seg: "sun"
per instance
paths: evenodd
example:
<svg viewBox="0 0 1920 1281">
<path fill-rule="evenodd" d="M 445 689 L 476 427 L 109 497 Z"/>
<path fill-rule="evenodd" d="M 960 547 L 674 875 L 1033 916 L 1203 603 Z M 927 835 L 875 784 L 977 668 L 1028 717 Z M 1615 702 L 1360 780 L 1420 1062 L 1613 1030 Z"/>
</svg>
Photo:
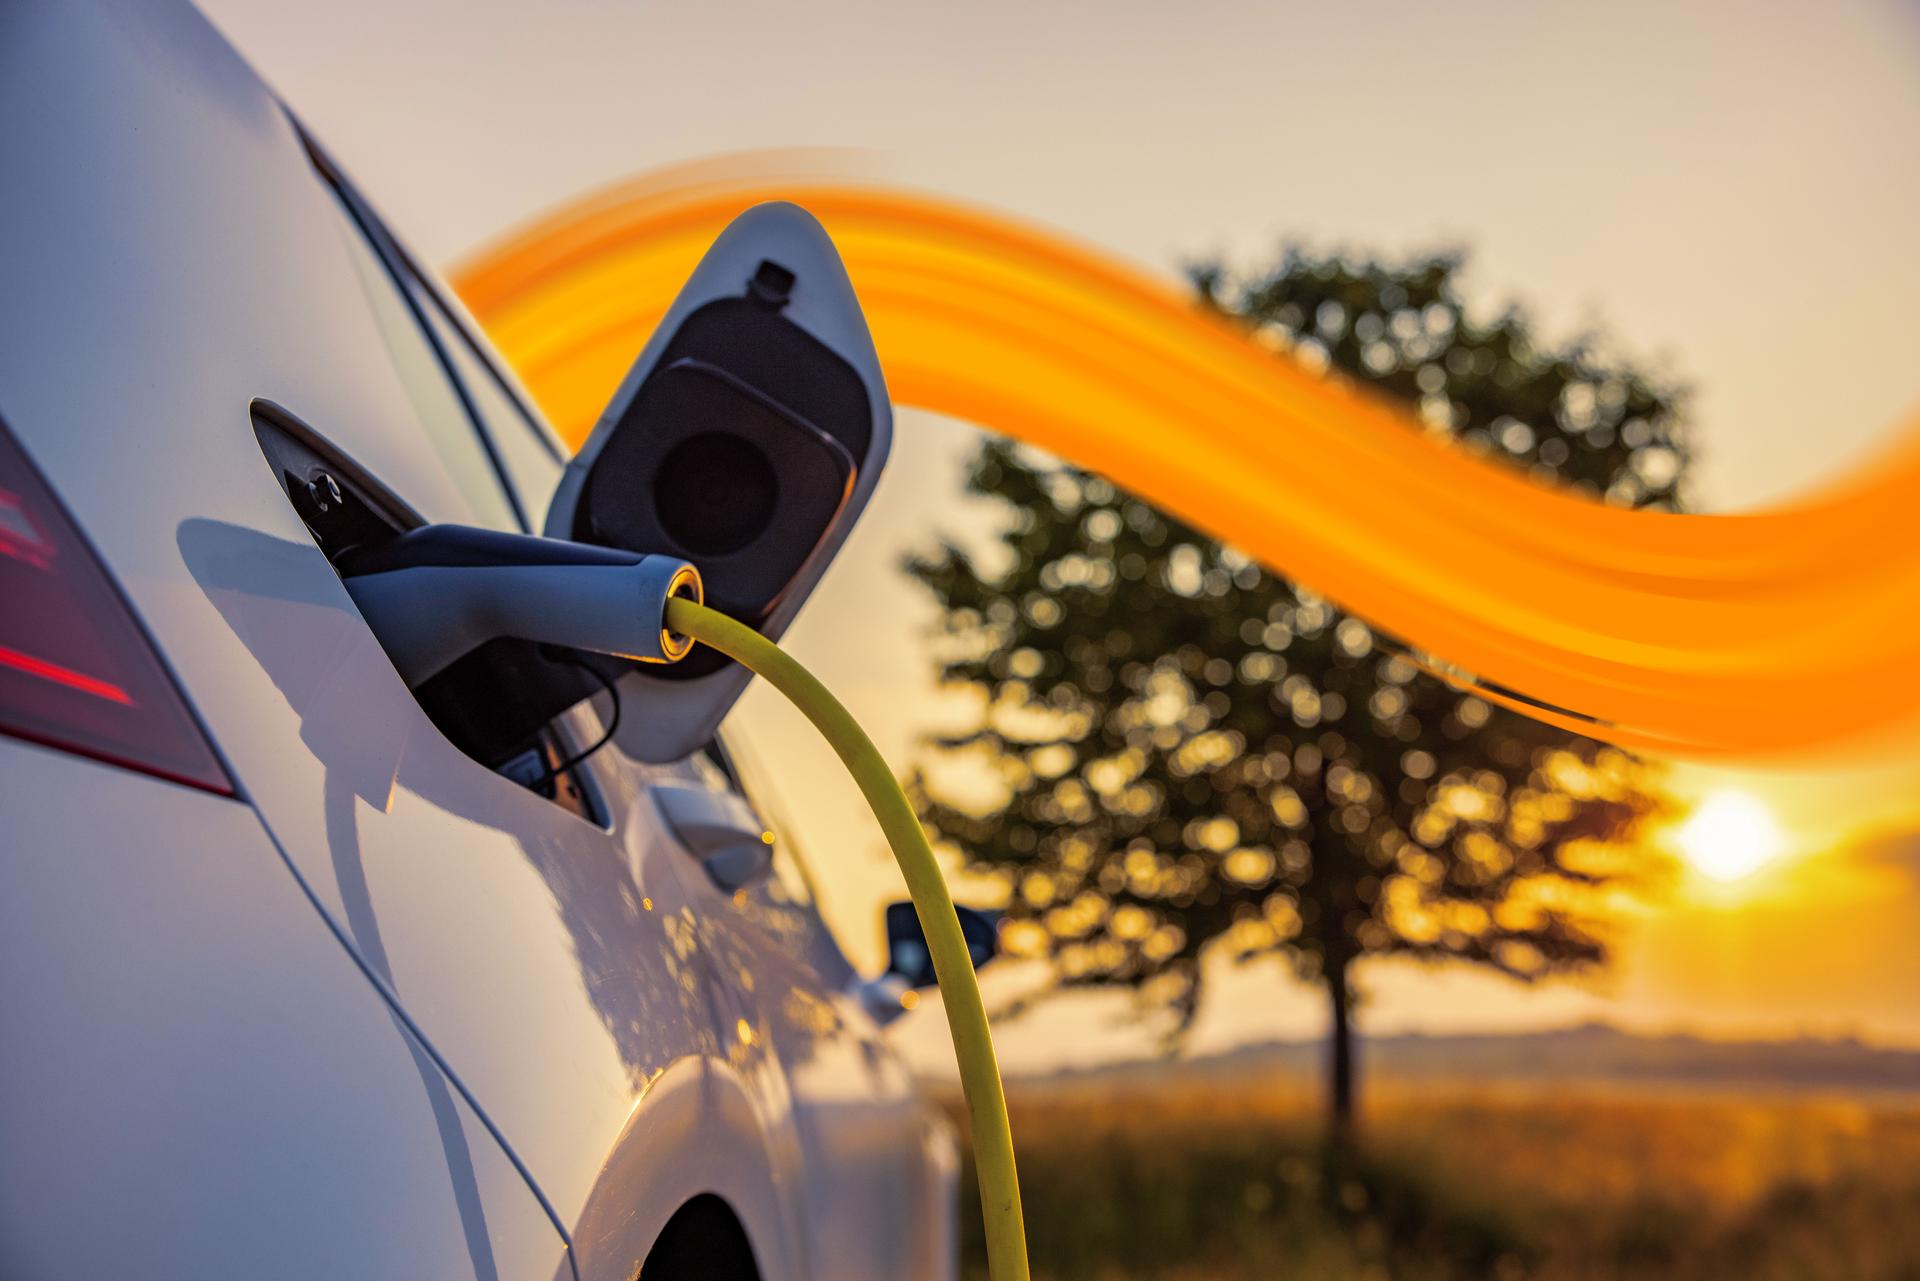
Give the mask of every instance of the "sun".
<svg viewBox="0 0 1920 1281">
<path fill-rule="evenodd" d="M 1770 808 L 1749 793 L 1737 790 L 1718 790 L 1707 795 L 1673 837 L 1681 855 L 1694 870 L 1715 881 L 1730 882 L 1742 880 L 1779 857 L 1785 850 L 1786 840 Z"/>
</svg>

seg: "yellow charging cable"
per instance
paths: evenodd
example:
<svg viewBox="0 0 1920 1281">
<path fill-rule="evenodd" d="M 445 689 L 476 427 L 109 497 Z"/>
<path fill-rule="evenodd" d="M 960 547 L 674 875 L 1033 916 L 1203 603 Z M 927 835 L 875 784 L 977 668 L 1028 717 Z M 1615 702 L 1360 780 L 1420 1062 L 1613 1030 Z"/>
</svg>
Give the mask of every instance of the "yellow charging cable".
<svg viewBox="0 0 1920 1281">
<path fill-rule="evenodd" d="M 919 819 L 877 749 L 844 706 L 794 659 L 748 626 L 690 599 L 674 598 L 668 604 L 666 619 L 669 629 L 713 647 L 768 681 L 813 722 L 848 769 L 882 827 L 904 877 L 930 952 L 955 1048 L 968 1116 L 984 1221 L 991 1281 L 1027 1281 L 1029 1276 L 1022 1211 L 1006 1103 L 983 1002 L 950 894 Z"/>
</svg>

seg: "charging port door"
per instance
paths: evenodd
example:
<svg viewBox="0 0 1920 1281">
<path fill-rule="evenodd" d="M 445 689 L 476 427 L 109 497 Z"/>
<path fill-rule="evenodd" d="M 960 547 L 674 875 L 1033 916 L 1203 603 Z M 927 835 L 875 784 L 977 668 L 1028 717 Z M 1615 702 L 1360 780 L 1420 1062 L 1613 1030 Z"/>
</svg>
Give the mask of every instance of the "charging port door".
<svg viewBox="0 0 1920 1281">
<path fill-rule="evenodd" d="M 709 604 L 777 639 L 819 580 L 870 496 L 889 451 L 891 407 L 864 317 L 838 254 L 820 224 L 796 205 L 770 202 L 745 212 L 716 240 L 631 368 L 559 485 L 544 532 L 552 537 L 683 558 L 696 564 L 706 582 Z M 633 667 L 621 680 L 640 712 L 619 727 L 620 747 L 645 762 L 678 761 L 707 743 L 751 675 L 712 650 L 699 649 L 676 666 Z"/>
</svg>

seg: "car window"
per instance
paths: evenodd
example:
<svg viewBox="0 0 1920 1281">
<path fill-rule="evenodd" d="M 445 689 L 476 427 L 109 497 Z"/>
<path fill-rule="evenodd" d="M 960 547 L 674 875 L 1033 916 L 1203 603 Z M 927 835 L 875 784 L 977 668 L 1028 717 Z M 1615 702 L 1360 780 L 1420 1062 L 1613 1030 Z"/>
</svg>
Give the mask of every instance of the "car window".
<svg viewBox="0 0 1920 1281">
<path fill-rule="evenodd" d="M 453 311 L 438 289 L 406 263 L 412 291 L 423 315 L 466 392 L 478 423 L 489 439 L 533 532 L 540 533 L 564 464 L 556 441 L 533 419 L 487 357 L 480 352 L 469 328 Z"/>
<path fill-rule="evenodd" d="M 435 345 L 360 218 L 339 189 L 330 182 L 326 186 L 342 216 L 343 234 L 363 289 L 419 423 L 447 472 L 470 503 L 479 522 L 498 528 L 523 528 L 519 513 L 468 410 Z"/>
</svg>

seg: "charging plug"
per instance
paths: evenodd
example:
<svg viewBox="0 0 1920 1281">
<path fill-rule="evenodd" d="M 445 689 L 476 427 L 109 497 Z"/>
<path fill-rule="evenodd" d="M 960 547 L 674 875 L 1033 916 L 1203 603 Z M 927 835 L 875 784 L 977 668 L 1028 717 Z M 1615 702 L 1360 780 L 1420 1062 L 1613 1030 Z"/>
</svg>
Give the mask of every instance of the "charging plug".
<svg viewBox="0 0 1920 1281">
<path fill-rule="evenodd" d="M 346 588 L 409 688 L 417 688 L 460 658 L 492 640 L 506 637 L 651 663 L 675 663 L 691 649 L 692 641 L 666 626 L 667 602 L 676 597 L 701 602 L 704 589 L 697 569 L 684 559 L 454 525 L 429 525 L 410 531 L 379 547 L 345 557 L 339 566 Z"/>
</svg>

